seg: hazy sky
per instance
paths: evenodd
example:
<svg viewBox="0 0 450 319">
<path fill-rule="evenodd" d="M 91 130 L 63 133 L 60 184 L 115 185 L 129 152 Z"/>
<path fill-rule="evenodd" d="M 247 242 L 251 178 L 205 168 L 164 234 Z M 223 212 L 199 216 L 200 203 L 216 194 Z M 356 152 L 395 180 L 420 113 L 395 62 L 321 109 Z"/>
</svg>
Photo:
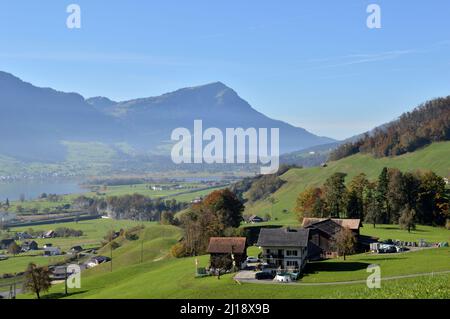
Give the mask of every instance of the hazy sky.
<svg viewBox="0 0 450 319">
<path fill-rule="evenodd" d="M 201 0 L 151 1 L 50 0 L 46 1 L 0 0 L 0 68 L 36 85 L 77 92 L 86 97 L 102 95 L 117 100 L 157 95 L 182 87 L 221 81 L 234 89 L 256 109 L 270 116 L 307 129 L 317 134 L 338 138 L 344 138 L 367 130 L 392 119 L 428 99 L 450 94 L 450 0 L 330 1 Z M 81 6 L 81 29 L 75 30 L 66 28 L 66 8 L 71 2 Z M 382 29 L 368 29 L 366 7 L 372 3 L 380 4 Z"/>
</svg>

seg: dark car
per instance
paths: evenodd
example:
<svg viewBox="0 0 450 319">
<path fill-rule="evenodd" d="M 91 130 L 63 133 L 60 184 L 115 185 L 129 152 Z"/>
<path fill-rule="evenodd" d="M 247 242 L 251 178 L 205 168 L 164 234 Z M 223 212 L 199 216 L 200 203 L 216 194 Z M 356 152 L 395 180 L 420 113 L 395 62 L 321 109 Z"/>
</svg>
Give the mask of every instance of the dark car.
<svg viewBox="0 0 450 319">
<path fill-rule="evenodd" d="M 271 273 L 267 272 L 259 272 L 255 274 L 255 279 L 260 280 L 262 280 L 273 279 L 274 277 Z"/>
</svg>

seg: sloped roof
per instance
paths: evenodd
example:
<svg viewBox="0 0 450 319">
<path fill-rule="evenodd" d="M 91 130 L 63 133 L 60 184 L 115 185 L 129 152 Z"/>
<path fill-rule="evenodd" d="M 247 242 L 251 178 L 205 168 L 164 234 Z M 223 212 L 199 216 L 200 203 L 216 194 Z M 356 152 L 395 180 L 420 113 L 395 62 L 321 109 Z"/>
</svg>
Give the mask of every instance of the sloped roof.
<svg viewBox="0 0 450 319">
<path fill-rule="evenodd" d="M 305 227 L 324 221 L 329 219 L 343 227 L 347 227 L 352 230 L 358 230 L 361 226 L 362 228 L 362 224 L 360 219 L 347 219 L 327 218 L 303 218 L 302 226 Z"/>
<path fill-rule="evenodd" d="M 209 253 L 244 253 L 246 249 L 246 237 L 211 237 L 209 243 L 207 251 Z"/>
<path fill-rule="evenodd" d="M 309 234 L 309 229 L 297 228 L 262 228 L 260 232 L 257 244 L 259 246 L 263 246 L 272 247 L 276 246 L 285 247 L 307 247 Z"/>
<path fill-rule="evenodd" d="M 306 226 L 306 228 L 314 230 L 318 230 L 326 234 L 331 237 L 332 237 L 340 231 L 340 230 L 344 228 L 339 224 L 330 219 L 324 219 L 324 220 L 313 223 Z"/>
</svg>

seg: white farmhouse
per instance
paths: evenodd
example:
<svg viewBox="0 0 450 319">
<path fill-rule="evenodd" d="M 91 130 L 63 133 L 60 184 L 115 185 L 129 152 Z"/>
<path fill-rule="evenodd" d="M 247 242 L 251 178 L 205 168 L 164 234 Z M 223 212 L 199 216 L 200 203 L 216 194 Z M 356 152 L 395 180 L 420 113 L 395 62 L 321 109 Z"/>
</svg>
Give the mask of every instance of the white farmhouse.
<svg viewBox="0 0 450 319">
<path fill-rule="evenodd" d="M 262 248 L 264 261 L 275 270 L 278 269 L 301 272 L 306 264 L 308 252 L 308 246 L 309 230 L 300 228 L 262 228 L 260 232 L 257 244 Z"/>
</svg>

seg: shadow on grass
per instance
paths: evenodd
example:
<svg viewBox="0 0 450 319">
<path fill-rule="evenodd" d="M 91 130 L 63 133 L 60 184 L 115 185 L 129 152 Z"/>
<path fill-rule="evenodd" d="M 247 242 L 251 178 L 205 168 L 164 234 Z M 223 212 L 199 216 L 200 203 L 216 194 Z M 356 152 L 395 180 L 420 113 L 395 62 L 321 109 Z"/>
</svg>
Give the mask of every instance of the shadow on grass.
<svg viewBox="0 0 450 319">
<path fill-rule="evenodd" d="M 394 227 L 386 226 L 377 226 L 376 228 L 372 228 L 372 229 L 385 230 L 396 231 L 396 230 L 405 232 L 406 234 L 407 232 L 407 231 L 403 229 Z M 430 232 L 429 230 L 419 229 L 415 229 L 414 231 L 413 229 L 411 233 L 418 233 L 422 232 L 423 233 Z"/>
<path fill-rule="evenodd" d="M 308 263 L 305 268 L 304 273 L 303 271 L 304 276 L 321 272 L 332 272 L 351 271 L 355 271 L 365 269 L 372 263 L 358 262 L 316 262 L 314 263 Z"/>
<path fill-rule="evenodd" d="M 77 292 L 69 293 L 66 295 L 63 293 L 52 293 L 42 296 L 41 299 L 59 299 L 72 296 L 76 296 L 76 295 L 85 293 L 88 291 L 79 291 Z"/>
<path fill-rule="evenodd" d="M 361 259 L 361 260 L 372 261 L 376 261 L 393 260 L 400 260 L 409 259 L 406 257 L 390 257 L 388 254 L 386 257 L 382 257 L 370 258 Z"/>
</svg>

